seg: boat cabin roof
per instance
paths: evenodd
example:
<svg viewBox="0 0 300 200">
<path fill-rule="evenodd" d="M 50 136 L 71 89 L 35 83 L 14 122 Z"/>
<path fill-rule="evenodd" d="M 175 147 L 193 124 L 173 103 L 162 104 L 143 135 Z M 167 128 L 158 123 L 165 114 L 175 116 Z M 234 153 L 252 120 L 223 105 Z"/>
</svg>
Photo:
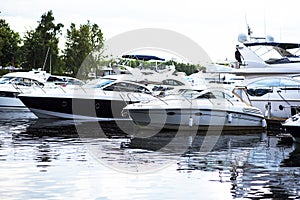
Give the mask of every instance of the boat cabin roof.
<svg viewBox="0 0 300 200">
<path fill-rule="evenodd" d="M 138 60 L 142 60 L 146 61 L 153 60 L 165 61 L 165 59 L 155 56 L 147 55 L 123 55 L 122 58 L 134 59 Z"/>
<path fill-rule="evenodd" d="M 279 47 L 283 49 L 289 49 L 300 48 L 300 44 L 296 43 L 286 43 L 270 42 L 251 42 L 247 43 L 244 43 L 244 45 L 248 47 L 253 46 L 268 46 Z"/>
</svg>

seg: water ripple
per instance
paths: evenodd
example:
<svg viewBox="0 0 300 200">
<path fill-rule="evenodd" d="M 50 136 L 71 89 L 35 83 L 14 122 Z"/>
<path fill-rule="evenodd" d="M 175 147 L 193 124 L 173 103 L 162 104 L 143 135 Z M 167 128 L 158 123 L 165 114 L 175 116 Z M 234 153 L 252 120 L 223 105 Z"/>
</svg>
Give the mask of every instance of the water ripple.
<svg viewBox="0 0 300 200">
<path fill-rule="evenodd" d="M 118 132 L 118 137 L 112 137 L 115 132 L 112 127 L 107 128 L 111 131 L 108 135 L 99 135 L 92 129 L 86 128 L 91 124 L 81 124 L 87 132 L 86 137 L 79 137 L 73 124 L 68 121 L 48 122 L 42 122 L 33 118 L 22 118 L 15 117 L 13 121 L 5 120 L 0 120 L 0 193 L 2 199 L 199 199 L 240 199 L 244 198 L 255 199 L 293 199 L 300 198 L 300 176 L 299 167 L 300 149 L 298 144 L 285 144 L 271 134 L 265 135 L 255 133 L 251 134 L 222 134 L 211 152 L 201 152 L 201 146 L 204 135 L 199 135 L 194 138 L 189 149 L 179 155 L 174 149 L 178 145 L 185 144 L 191 138 L 179 137 L 173 145 L 161 150 L 162 145 L 171 138 L 129 139 Z M 143 172 L 147 173 L 133 174 L 129 172 Z"/>
</svg>

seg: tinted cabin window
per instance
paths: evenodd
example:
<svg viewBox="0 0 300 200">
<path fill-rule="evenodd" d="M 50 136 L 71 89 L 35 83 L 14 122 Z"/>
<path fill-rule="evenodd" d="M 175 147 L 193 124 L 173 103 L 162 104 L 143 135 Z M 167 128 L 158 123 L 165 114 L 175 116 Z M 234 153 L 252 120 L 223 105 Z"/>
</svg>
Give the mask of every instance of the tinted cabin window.
<svg viewBox="0 0 300 200">
<path fill-rule="evenodd" d="M 112 91 L 131 92 L 146 93 L 150 93 L 150 91 L 146 88 L 139 85 L 137 85 L 129 83 L 119 82 L 120 83 L 116 83 L 109 86 L 103 89 L 103 90 Z"/>
<path fill-rule="evenodd" d="M 32 84 L 32 83 L 31 79 L 19 77 L 19 78 L 14 79 L 13 83 L 17 85 L 24 86 L 31 86 Z"/>
<path fill-rule="evenodd" d="M 127 83 L 127 92 L 131 92 L 144 93 L 150 93 L 150 91 L 146 88 L 140 85 L 138 85 Z"/>
<path fill-rule="evenodd" d="M 213 99 L 226 99 L 224 98 L 230 99 L 231 97 L 230 95 L 223 93 L 225 92 L 218 91 L 214 91 L 212 92 L 208 92 L 201 95 L 196 98 L 200 98 Z"/>
<path fill-rule="evenodd" d="M 216 99 L 216 97 L 212 92 L 208 92 L 206 93 L 205 93 L 197 97 L 199 99 Z"/>
<path fill-rule="evenodd" d="M 178 86 L 185 85 L 181 82 L 176 80 L 170 79 L 168 79 L 161 82 L 165 85 L 169 85 Z"/>
<path fill-rule="evenodd" d="M 107 85 L 115 81 L 116 80 L 108 79 L 102 79 L 98 82 L 97 83 L 95 87 L 98 88 L 102 88 L 102 87 Z"/>
</svg>

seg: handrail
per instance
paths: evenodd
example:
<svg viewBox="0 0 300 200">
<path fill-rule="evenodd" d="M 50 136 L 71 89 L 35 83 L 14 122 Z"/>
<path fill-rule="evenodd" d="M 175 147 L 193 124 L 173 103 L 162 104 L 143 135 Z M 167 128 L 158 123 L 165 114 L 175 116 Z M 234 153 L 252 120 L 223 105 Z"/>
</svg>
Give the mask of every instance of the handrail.
<svg viewBox="0 0 300 200">
<path fill-rule="evenodd" d="M 167 105 L 170 105 L 162 99 L 158 97 L 154 97 L 161 101 Z M 155 100 L 155 99 L 154 98 L 154 100 Z M 151 101 L 151 100 L 150 99 L 150 101 Z"/>
<path fill-rule="evenodd" d="M 119 93 L 119 95 L 126 105 L 128 105 L 128 104 L 124 98 L 123 98 L 121 93 Z"/>
<path fill-rule="evenodd" d="M 19 93 L 23 93 L 23 92 L 15 83 L 11 83 L 11 84 Z"/>
<path fill-rule="evenodd" d="M 80 87 L 80 89 L 84 91 L 84 93 L 88 94 L 87 93 L 86 90 L 81 86 L 83 85 L 78 86 Z"/>
<path fill-rule="evenodd" d="M 232 101 L 227 98 L 224 98 L 232 105 L 234 105 Z"/>
<path fill-rule="evenodd" d="M 279 93 L 282 91 L 277 91 L 277 93 L 284 102 L 285 102 L 290 106 L 292 105 Z"/>
</svg>

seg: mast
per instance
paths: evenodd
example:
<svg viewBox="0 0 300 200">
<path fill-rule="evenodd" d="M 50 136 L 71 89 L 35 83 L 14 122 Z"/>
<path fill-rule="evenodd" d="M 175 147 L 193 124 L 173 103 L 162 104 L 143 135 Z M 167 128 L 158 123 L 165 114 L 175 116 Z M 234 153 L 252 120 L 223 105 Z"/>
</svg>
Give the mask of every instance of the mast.
<svg viewBox="0 0 300 200">
<path fill-rule="evenodd" d="M 44 72 L 45 68 L 45 67 L 47 59 L 49 53 L 50 47 L 48 47 L 46 55 L 43 66 L 42 70 L 43 69 Z M 51 72 L 50 71 L 50 73 L 51 73 Z"/>
</svg>

